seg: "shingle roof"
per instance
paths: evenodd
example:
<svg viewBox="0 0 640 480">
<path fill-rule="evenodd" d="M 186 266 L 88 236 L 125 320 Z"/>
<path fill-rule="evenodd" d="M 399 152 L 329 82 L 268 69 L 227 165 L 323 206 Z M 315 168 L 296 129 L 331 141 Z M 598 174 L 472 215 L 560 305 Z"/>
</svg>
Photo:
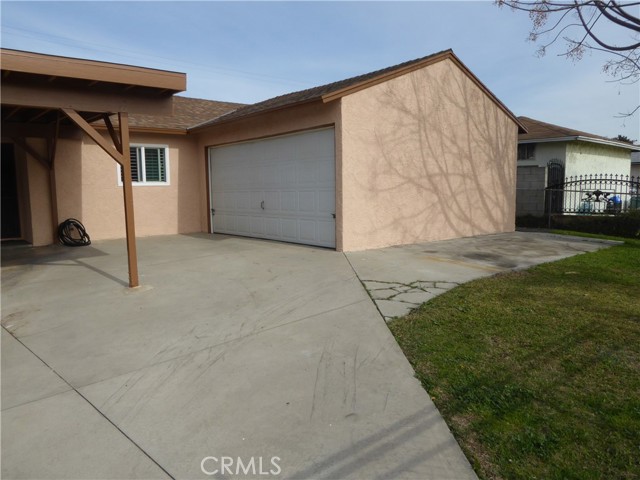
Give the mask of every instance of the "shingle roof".
<svg viewBox="0 0 640 480">
<path fill-rule="evenodd" d="M 528 133 L 519 135 L 519 140 L 541 139 L 550 138 L 559 138 L 580 136 L 608 140 L 610 140 L 605 137 L 600 136 L 544 122 L 520 115 L 518 118 L 528 130 Z"/>
<path fill-rule="evenodd" d="M 517 123 L 517 119 L 462 63 L 454 54 L 452 50 L 448 49 L 440 52 L 361 75 L 320 86 L 279 96 L 253 104 L 244 106 L 191 128 L 200 128 L 282 108 L 318 100 L 329 101 L 356 90 L 385 80 L 395 75 L 400 75 L 447 58 L 452 59 Z"/>
<path fill-rule="evenodd" d="M 517 119 L 527 128 L 527 133 L 520 133 L 518 139 L 520 141 L 547 140 L 551 141 L 555 139 L 568 138 L 575 138 L 579 137 L 583 140 L 591 140 L 604 142 L 611 145 L 629 149 L 630 150 L 638 150 L 640 147 L 636 145 L 628 144 L 605 137 L 581 131 L 544 122 L 520 115 Z"/>
<path fill-rule="evenodd" d="M 443 51 L 431 55 L 365 74 L 308 89 L 294 92 L 275 97 L 264 101 L 242 107 L 236 110 L 198 126 L 206 126 L 221 122 L 287 106 L 302 103 L 309 101 L 320 99 L 325 95 L 362 82 L 411 65 L 442 54 L 448 51 Z"/>
<path fill-rule="evenodd" d="M 193 126 L 219 116 L 243 106 L 245 104 L 215 101 L 177 96 L 173 96 L 173 101 L 174 111 L 172 115 L 151 115 L 131 114 L 129 118 L 129 123 L 131 128 L 145 128 L 179 130 L 186 130 Z"/>
</svg>

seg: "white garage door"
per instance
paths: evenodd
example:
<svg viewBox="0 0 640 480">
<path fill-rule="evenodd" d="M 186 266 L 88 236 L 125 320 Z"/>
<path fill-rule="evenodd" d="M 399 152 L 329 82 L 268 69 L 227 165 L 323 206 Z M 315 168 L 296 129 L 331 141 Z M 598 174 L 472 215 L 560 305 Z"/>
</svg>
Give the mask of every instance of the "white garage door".
<svg viewBox="0 0 640 480">
<path fill-rule="evenodd" d="M 213 232 L 254 237 L 335 248 L 335 175 L 334 130 L 330 128 L 219 147 L 210 148 L 209 155 L 211 206 Z"/>
</svg>

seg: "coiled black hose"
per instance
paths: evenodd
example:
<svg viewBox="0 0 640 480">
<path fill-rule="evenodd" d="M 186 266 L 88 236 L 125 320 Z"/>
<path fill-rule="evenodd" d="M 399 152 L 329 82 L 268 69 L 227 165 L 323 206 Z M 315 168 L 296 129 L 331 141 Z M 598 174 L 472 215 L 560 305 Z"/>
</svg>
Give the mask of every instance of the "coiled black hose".
<svg viewBox="0 0 640 480">
<path fill-rule="evenodd" d="M 65 245 L 75 247 L 91 245 L 90 238 L 81 222 L 73 218 L 69 218 L 60 224 L 58 228 L 58 235 L 61 242 Z"/>
</svg>

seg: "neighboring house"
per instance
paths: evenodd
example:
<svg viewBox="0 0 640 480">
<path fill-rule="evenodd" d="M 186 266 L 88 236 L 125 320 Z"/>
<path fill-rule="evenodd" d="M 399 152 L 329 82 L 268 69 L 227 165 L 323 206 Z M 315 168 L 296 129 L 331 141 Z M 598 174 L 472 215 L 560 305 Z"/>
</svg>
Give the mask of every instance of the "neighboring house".
<svg viewBox="0 0 640 480">
<path fill-rule="evenodd" d="M 520 116 L 519 120 L 526 129 L 526 133 L 520 133 L 518 138 L 517 183 L 516 216 L 545 214 L 545 188 L 552 184 L 563 183 L 566 177 L 576 177 L 588 175 L 610 175 L 629 176 L 631 172 L 631 152 L 640 150 L 640 146 L 633 145 L 592 134 L 571 129 Z"/>
<path fill-rule="evenodd" d="M 640 180 L 640 152 L 633 152 L 631 155 L 631 173 L 629 174 L 635 178 Z"/>
<path fill-rule="evenodd" d="M 136 234 L 140 236 L 198 232 L 226 233 L 328 247 L 348 251 L 514 230 L 517 133 L 524 127 L 450 50 L 356 77 L 246 106 L 174 96 L 172 115 L 129 115 Z M 35 159 L 33 151 L 47 151 L 43 140 L 27 137 L 18 145 L 13 137 L 3 137 L 3 164 L 5 144 L 15 157 L 21 237 L 36 246 L 53 243 L 53 219 L 76 218 L 83 222 L 93 240 L 124 237 L 125 233 L 121 169 L 89 135 L 66 123 L 57 141 L 52 172 Z M 2 126 L 19 118 L 42 127 L 46 118 L 53 119 L 52 112 L 13 108 L 2 101 Z M 144 87 L 115 77 L 108 86 L 96 80 L 84 85 L 102 89 L 101 96 L 113 91 L 150 96 Z M 53 65 L 70 59 L 22 52 L 32 61 Z M 91 61 L 90 68 L 135 69 L 138 76 L 155 73 L 137 68 Z M 85 117 L 109 140 L 110 134 L 100 115 Z M 154 84 L 163 99 L 179 90 L 162 90 Z M 3 79 L 12 74 L 3 66 Z M 42 88 L 48 88 L 42 70 Z M 65 77 L 60 68 L 54 78 Z M 154 72 L 167 76 L 172 72 Z"/>
</svg>

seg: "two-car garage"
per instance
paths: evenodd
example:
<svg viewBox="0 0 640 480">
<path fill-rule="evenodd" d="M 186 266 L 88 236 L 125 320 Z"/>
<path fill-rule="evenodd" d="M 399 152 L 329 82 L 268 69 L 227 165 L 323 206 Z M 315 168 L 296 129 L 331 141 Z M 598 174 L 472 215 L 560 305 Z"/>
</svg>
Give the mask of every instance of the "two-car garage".
<svg viewBox="0 0 640 480">
<path fill-rule="evenodd" d="M 212 232 L 254 237 L 335 248 L 336 244 L 335 221 L 335 144 L 333 127 L 209 148 L 210 212 Z"/>
<path fill-rule="evenodd" d="M 240 107 L 189 129 L 206 155 L 207 166 L 202 165 L 209 182 L 200 177 L 202 196 L 201 225 L 211 232 L 253 237 L 332 248 L 348 252 L 514 230 L 515 166 L 517 135 L 522 126 L 515 117 L 450 50 L 359 76 L 287 94 Z"/>
</svg>

